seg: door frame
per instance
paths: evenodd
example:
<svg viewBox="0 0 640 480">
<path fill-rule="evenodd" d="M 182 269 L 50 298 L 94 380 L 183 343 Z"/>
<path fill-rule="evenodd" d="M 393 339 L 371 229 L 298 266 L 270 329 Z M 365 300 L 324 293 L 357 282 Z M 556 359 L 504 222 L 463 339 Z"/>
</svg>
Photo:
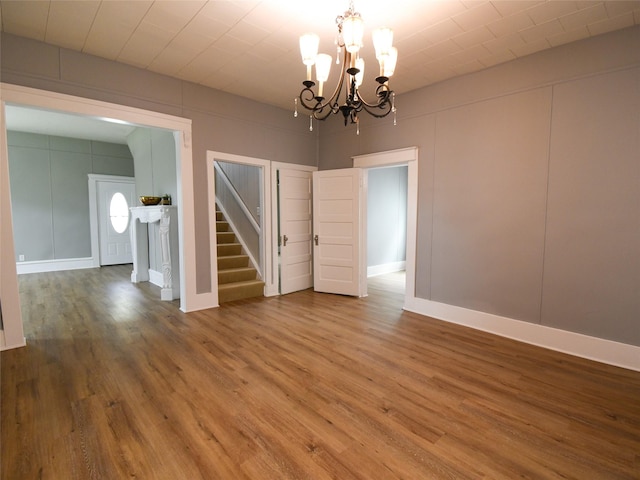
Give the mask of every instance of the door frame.
<svg viewBox="0 0 640 480">
<path fill-rule="evenodd" d="M 270 296 L 277 295 L 277 283 L 274 292 L 273 274 L 274 264 L 273 257 L 268 253 L 272 251 L 272 212 L 268 205 L 272 198 L 271 185 L 271 161 L 258 158 L 207 150 L 206 154 L 207 162 L 207 177 L 210 206 L 215 204 L 215 175 L 214 162 L 219 161 L 244 164 L 259 167 L 262 171 L 261 220 L 262 234 L 261 247 L 263 265 L 264 296 Z M 212 246 L 212 274 L 215 269 L 212 281 L 212 290 L 216 292 L 216 297 L 218 288 L 217 271 L 216 226 L 215 217 L 215 209 L 210 207 L 211 214 L 209 225 L 210 242 Z"/>
<path fill-rule="evenodd" d="M 271 213 L 273 221 L 271 232 L 271 242 L 272 248 L 271 253 L 271 257 L 274 267 L 271 280 L 274 287 L 272 295 L 280 295 L 279 271 L 278 240 L 278 226 L 280 221 L 278 207 L 278 191 L 277 184 L 278 180 L 277 176 L 280 169 L 295 170 L 309 172 L 313 172 L 319 169 L 315 166 L 299 165 L 273 161 L 271 164 Z M 312 193 L 312 202 L 313 200 L 313 191 Z"/>
<path fill-rule="evenodd" d="M 97 204 L 98 200 L 97 197 L 98 193 L 97 188 L 97 184 L 102 181 L 106 182 L 125 183 L 129 183 L 135 185 L 135 177 L 95 174 L 88 174 L 89 201 L 90 221 L 91 255 L 91 263 L 92 267 L 100 267 L 99 229 L 98 210 Z M 130 205 L 131 208 L 136 205 Z"/>
<path fill-rule="evenodd" d="M 2 245 L 0 268 L 0 295 L 2 299 L 4 330 L 0 336 L 0 350 L 25 345 L 15 262 L 13 237 L 11 225 L 10 197 L 8 189 L 8 155 L 6 145 L 6 129 L 4 106 L 8 103 L 30 107 L 49 109 L 86 116 L 97 117 L 111 121 L 115 119 L 142 126 L 164 128 L 172 131 L 176 142 L 176 169 L 178 184 L 178 201 L 181 282 L 180 310 L 186 312 L 210 308 L 217 305 L 217 292 L 197 292 L 197 268 L 193 185 L 194 181 L 191 119 L 179 117 L 128 106 L 28 87 L 0 83 L 0 131 L 0 144 L 5 145 L 0 151 L 0 211 L 3 219 L 0 226 L 0 241 Z M 211 271 L 212 284 L 216 272 Z"/>
<path fill-rule="evenodd" d="M 418 190 L 418 146 L 363 155 L 353 156 L 353 167 L 365 169 L 381 167 L 398 166 L 406 165 L 408 169 L 407 192 L 407 224 L 406 247 L 406 279 L 404 303 L 403 309 L 415 298 L 415 289 L 417 222 Z M 366 222 L 361 222 L 361 233 L 366 240 Z M 365 196 L 364 201 L 364 215 L 366 219 L 367 201 Z M 366 271 L 366 254 L 362 266 Z"/>
</svg>

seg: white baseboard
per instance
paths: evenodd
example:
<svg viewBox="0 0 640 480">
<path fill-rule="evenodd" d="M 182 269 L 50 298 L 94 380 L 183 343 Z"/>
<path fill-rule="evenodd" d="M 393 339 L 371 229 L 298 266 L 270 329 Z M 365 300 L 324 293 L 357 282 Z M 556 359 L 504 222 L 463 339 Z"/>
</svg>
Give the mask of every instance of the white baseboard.
<svg viewBox="0 0 640 480">
<path fill-rule="evenodd" d="M 39 273 L 81 269 L 95 268 L 94 259 L 90 257 L 86 258 L 68 259 L 62 259 L 39 261 L 16 262 L 16 266 L 17 274 Z"/>
<path fill-rule="evenodd" d="M 22 342 L 18 343 L 18 344 L 6 345 L 6 341 L 4 331 L 0 329 L 0 351 L 3 351 L 12 349 L 26 346 L 26 338 L 23 337 L 23 338 Z"/>
<path fill-rule="evenodd" d="M 367 277 L 370 277 L 390 273 L 406 270 L 406 261 L 399 261 L 390 263 L 371 266 L 367 267 Z"/>
<path fill-rule="evenodd" d="M 278 290 L 278 285 L 274 284 L 267 284 L 265 281 L 264 296 L 266 297 L 277 296 L 280 294 Z"/>
<path fill-rule="evenodd" d="M 409 311 L 441 320 L 466 326 L 523 342 L 584 358 L 640 372 L 640 347 L 585 335 L 581 334 L 495 315 L 413 297 L 406 299 L 404 309 Z"/>
<path fill-rule="evenodd" d="M 148 271 L 149 275 L 149 282 L 157 286 L 162 288 L 163 286 L 163 277 L 162 273 L 154 270 L 149 269 Z"/>
<path fill-rule="evenodd" d="M 181 297 L 181 304 L 179 308 L 182 312 L 187 313 L 207 309 L 220 307 L 219 306 L 217 289 L 213 292 L 210 292 L 191 295 L 187 301 Z"/>
</svg>

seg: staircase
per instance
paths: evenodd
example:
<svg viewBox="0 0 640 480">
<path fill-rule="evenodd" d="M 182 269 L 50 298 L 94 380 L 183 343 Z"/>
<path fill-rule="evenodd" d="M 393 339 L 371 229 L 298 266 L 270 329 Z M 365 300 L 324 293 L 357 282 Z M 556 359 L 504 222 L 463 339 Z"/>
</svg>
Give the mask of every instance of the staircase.
<svg viewBox="0 0 640 480">
<path fill-rule="evenodd" d="M 222 212 L 217 210 L 216 215 L 218 282 L 219 303 L 261 296 L 264 294 L 264 282 L 258 279 L 257 270 L 250 265 L 249 256 L 244 254 L 242 246 L 237 240 L 235 234 L 226 220 Z"/>
</svg>

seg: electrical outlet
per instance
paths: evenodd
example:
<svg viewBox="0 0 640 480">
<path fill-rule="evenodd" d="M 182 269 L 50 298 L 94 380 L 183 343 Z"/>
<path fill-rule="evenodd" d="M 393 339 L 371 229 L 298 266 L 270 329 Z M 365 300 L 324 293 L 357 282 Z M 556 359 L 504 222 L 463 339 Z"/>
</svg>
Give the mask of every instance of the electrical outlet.
<svg viewBox="0 0 640 480">
<path fill-rule="evenodd" d="M 25 261 L 25 256 L 22 254 L 20 254 L 19 257 L 19 261 Z"/>
</svg>

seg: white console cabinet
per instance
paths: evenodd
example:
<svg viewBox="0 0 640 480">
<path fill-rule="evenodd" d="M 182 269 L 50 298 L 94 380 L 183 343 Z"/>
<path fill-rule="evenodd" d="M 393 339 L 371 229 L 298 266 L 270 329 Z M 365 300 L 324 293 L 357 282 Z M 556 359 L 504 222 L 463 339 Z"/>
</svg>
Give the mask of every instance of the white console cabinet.
<svg viewBox="0 0 640 480">
<path fill-rule="evenodd" d="M 162 265 L 162 273 L 161 300 L 171 300 L 178 299 L 180 295 L 177 206 L 159 205 L 157 206 L 143 206 L 130 208 L 131 214 L 131 224 L 130 229 L 133 260 L 133 269 L 130 280 L 135 283 L 149 280 L 149 252 L 148 225 L 159 221 L 159 237 Z"/>
</svg>

